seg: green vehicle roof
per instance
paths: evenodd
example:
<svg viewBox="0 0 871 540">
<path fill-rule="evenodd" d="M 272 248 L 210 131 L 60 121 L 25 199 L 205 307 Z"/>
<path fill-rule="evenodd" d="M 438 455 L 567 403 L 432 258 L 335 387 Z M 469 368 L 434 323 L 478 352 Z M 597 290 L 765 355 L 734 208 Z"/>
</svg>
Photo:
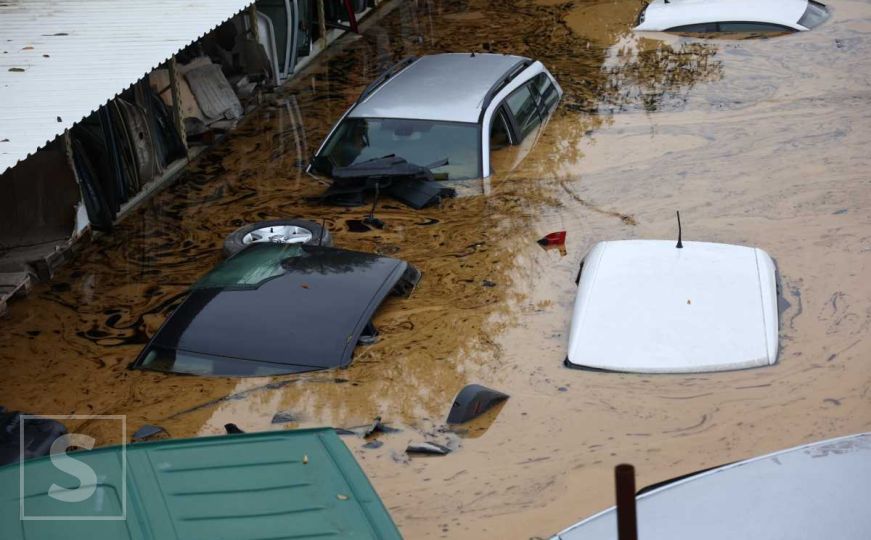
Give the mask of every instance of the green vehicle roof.
<svg viewBox="0 0 871 540">
<path fill-rule="evenodd" d="M 230 435 L 140 443 L 127 446 L 125 453 L 120 446 L 68 453 L 69 457 L 88 465 L 97 474 L 96 491 L 83 502 L 61 502 L 47 494 L 53 484 L 73 490 L 81 485 L 77 477 L 58 469 L 48 457 L 25 461 L 21 471 L 18 463 L 0 468 L 0 539 L 161 539 L 296 539 L 315 538 L 392 539 L 401 537 L 388 512 L 349 450 L 332 429 L 323 428 Z M 116 518 L 123 513 L 126 487 L 126 520 Z M 126 464 L 126 485 L 121 481 L 124 460 Z M 18 497 L 22 478 L 24 499 Z M 44 516 L 73 516 L 45 520 Z"/>
</svg>

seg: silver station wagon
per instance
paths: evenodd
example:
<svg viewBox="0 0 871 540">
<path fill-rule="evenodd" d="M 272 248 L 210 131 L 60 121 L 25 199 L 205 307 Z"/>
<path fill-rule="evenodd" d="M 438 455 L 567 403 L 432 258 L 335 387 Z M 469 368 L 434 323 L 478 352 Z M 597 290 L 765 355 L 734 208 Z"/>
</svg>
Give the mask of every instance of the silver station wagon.
<svg viewBox="0 0 871 540">
<path fill-rule="evenodd" d="M 308 171 L 337 178 L 333 171 L 356 167 L 388 156 L 425 171 L 435 180 L 463 180 L 489 176 L 492 170 L 491 151 L 534 140 L 533 135 L 552 113 L 562 95 L 562 89 L 541 62 L 518 56 L 498 54 L 452 53 L 409 58 L 398 63 L 370 84 L 334 126 L 309 166 Z"/>
</svg>

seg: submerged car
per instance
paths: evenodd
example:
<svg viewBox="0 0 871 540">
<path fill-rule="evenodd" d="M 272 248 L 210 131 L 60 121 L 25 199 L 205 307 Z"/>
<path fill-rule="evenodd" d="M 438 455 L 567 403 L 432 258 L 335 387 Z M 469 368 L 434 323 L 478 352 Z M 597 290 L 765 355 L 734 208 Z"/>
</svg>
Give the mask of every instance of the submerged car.
<svg viewBox="0 0 871 540">
<path fill-rule="evenodd" d="M 653 0 L 641 11 L 635 31 L 661 31 L 681 33 L 715 33 L 722 32 L 745 33 L 784 33 L 810 30 L 822 24 L 829 16 L 828 8 L 824 4 L 811 0 Z"/>
<path fill-rule="evenodd" d="M 308 171 L 337 179 L 357 178 L 375 173 L 354 174 L 360 169 L 375 168 L 380 175 L 386 176 L 384 169 L 401 168 L 406 176 L 430 176 L 435 180 L 465 180 L 490 176 L 491 172 L 491 152 L 502 147 L 521 145 L 533 135 L 554 110 L 562 95 L 562 89 L 541 62 L 518 56 L 499 54 L 451 53 L 404 59 L 369 85 L 333 128 L 311 162 Z"/>
<path fill-rule="evenodd" d="M 407 262 L 383 256 L 315 245 L 274 243 L 253 243 L 220 264 L 195 284 L 186 298 L 164 323 L 133 363 L 132 368 L 210 376 L 269 376 L 348 366 L 357 343 L 372 343 L 378 335 L 370 319 L 389 294 L 408 296 L 420 280 L 420 273 Z"/>
<path fill-rule="evenodd" d="M 776 268 L 770 256 L 759 248 L 701 242 L 675 242 L 660 240 L 603 241 L 595 245 L 582 261 L 578 281 L 579 286 L 572 319 L 566 366 L 618 372 L 651 373 L 688 373 L 732 370 L 773 365 L 778 355 L 778 304 Z"/>
<path fill-rule="evenodd" d="M 868 511 L 868 480 L 871 476 L 871 433 L 861 433 L 805 445 L 719 467 L 642 489 L 636 498 L 638 537 L 647 540 L 722 540 L 745 539 L 763 540 L 814 539 L 865 540 L 871 531 L 871 515 Z M 578 523 L 554 536 L 551 540 L 617 540 L 618 510 L 611 508 Z"/>
</svg>

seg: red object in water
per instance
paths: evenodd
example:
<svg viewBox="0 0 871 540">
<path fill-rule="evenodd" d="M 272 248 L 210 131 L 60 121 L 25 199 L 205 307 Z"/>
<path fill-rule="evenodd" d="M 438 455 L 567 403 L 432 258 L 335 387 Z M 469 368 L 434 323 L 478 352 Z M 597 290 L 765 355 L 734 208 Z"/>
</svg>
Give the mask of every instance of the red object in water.
<svg viewBox="0 0 871 540">
<path fill-rule="evenodd" d="M 565 244 L 566 231 L 559 231 L 548 234 L 544 237 L 538 240 L 538 243 L 543 246 L 560 246 Z"/>
<path fill-rule="evenodd" d="M 356 16 L 351 0 L 344 0 L 344 5 L 348 14 L 349 24 L 351 31 L 358 34 L 360 33 L 358 27 Z"/>
</svg>

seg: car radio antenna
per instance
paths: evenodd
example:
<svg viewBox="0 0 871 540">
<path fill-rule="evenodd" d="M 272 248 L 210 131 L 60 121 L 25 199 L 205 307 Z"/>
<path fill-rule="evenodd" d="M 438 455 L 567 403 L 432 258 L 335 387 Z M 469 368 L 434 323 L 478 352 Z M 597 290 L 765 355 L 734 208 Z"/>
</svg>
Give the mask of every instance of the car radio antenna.
<svg viewBox="0 0 871 540">
<path fill-rule="evenodd" d="M 683 248 L 682 239 L 682 233 L 681 226 L 680 215 L 679 211 L 676 211 L 678 227 L 678 238 L 676 246 L 676 248 L 681 249 Z"/>
</svg>

